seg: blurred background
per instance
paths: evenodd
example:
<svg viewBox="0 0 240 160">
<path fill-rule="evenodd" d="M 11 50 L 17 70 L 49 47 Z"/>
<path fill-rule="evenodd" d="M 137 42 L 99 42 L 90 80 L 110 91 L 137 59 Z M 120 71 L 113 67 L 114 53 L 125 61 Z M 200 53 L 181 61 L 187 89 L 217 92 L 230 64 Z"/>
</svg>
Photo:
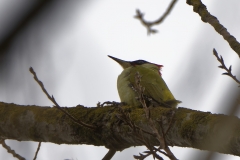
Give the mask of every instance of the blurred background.
<svg viewBox="0 0 240 160">
<path fill-rule="evenodd" d="M 112 101 L 119 101 L 116 85 L 117 77 L 122 71 L 121 67 L 106 55 L 110 55 L 125 60 L 133 60 L 142 59 L 164 65 L 162 75 L 175 97 L 184 102 L 178 106 L 215 113 L 239 115 L 238 105 L 237 101 L 240 96 L 238 85 L 229 77 L 220 75 L 225 71 L 217 68 L 220 64 L 212 54 L 213 47 L 222 55 L 227 66 L 233 65 L 233 74 L 240 78 L 240 71 L 239 58 L 224 39 L 208 24 L 202 22 L 198 14 L 194 13 L 192 6 L 187 5 L 185 1 L 178 1 L 170 14 L 161 25 L 153 27 L 158 33 L 147 37 L 147 31 L 138 20 L 133 18 L 138 8 L 145 13 L 145 19 L 151 21 L 158 19 L 166 10 L 171 1 L 167 0 L 131 0 L 71 1 L 43 0 L 39 1 L 19 0 L 0 0 L 0 101 L 25 105 L 35 104 L 41 106 L 53 106 L 29 73 L 29 66 L 33 67 L 39 78 L 44 84 L 49 93 L 53 95 L 60 105 L 70 107 L 80 104 L 90 107 L 95 107 L 97 102 Z M 37 159 L 42 160 L 54 159 L 61 160 L 67 159 L 80 160 L 100 160 L 108 151 L 103 147 L 98 147 L 82 145 L 60 145 L 49 143 L 43 143 Z M 217 17 L 222 24 L 239 40 L 240 36 L 239 28 L 240 24 L 240 0 L 209 1 L 205 0 L 203 2 L 207 7 L 210 13 Z M 203 159 L 219 160 L 223 159 L 234 160 L 240 157 L 220 154 L 214 154 L 204 151 L 186 148 L 172 147 L 172 151 L 178 159 L 205 160 Z M 38 142 L 20 142 L 12 140 L 6 140 L 7 144 L 19 154 L 28 159 L 33 159 Z M 117 153 L 112 160 L 131 159 L 140 152 L 145 151 L 146 147 L 133 147 Z M 0 159 L 14 160 L 14 158 L 4 148 L 0 147 Z M 148 160 L 153 159 L 149 156 Z"/>
</svg>

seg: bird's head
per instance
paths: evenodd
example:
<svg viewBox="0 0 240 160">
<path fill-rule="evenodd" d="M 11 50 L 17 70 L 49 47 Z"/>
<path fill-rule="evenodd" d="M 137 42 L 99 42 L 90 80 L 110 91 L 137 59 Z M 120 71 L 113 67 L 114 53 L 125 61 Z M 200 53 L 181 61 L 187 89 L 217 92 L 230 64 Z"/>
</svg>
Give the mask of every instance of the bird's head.
<svg viewBox="0 0 240 160">
<path fill-rule="evenodd" d="M 155 64 L 144 60 L 127 61 L 122 60 L 109 55 L 107 56 L 111 58 L 121 65 L 123 69 L 125 69 L 129 67 L 140 65 L 145 65 L 143 66 L 151 67 L 151 66 L 158 69 L 161 76 L 161 72 L 160 72 L 162 67 L 164 66 L 162 65 Z"/>
</svg>

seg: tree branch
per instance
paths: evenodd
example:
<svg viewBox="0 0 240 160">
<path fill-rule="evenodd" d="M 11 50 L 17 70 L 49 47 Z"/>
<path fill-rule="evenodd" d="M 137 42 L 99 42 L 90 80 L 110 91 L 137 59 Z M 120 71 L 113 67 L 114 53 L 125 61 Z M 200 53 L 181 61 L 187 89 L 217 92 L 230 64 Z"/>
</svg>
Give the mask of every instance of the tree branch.
<svg viewBox="0 0 240 160">
<path fill-rule="evenodd" d="M 172 1 L 165 13 L 158 19 L 152 22 L 151 22 L 144 20 L 144 14 L 138 9 L 136 10 L 136 14 L 138 15 L 134 16 L 135 18 L 140 20 L 140 21 L 143 25 L 144 26 L 147 28 L 147 32 L 148 34 L 152 34 L 157 33 L 157 30 L 151 28 L 152 26 L 157 25 L 163 22 L 164 20 L 169 14 L 173 8 L 175 4 L 178 1 L 176 0 L 172 0 Z"/>
<path fill-rule="evenodd" d="M 240 58 L 240 44 L 236 39 L 236 38 L 229 33 L 225 27 L 221 24 L 220 23 L 217 18 L 209 13 L 206 7 L 201 1 L 202 0 L 187 0 L 186 3 L 193 6 L 193 11 L 199 14 L 203 22 L 208 23 L 213 26 L 216 31 L 221 35 L 222 35 L 224 39 L 228 42 L 230 46 L 238 55 Z"/>
<path fill-rule="evenodd" d="M 37 149 L 35 153 L 35 155 L 33 159 L 34 160 L 38 159 L 37 158 L 37 156 L 39 152 L 41 146 L 41 142 L 39 142 L 38 145 Z"/>
<path fill-rule="evenodd" d="M 109 150 L 105 156 L 104 156 L 102 160 L 111 160 L 111 159 L 114 155 L 116 152 L 117 151 L 113 149 L 109 149 Z"/>
<path fill-rule="evenodd" d="M 218 65 L 218 67 L 227 71 L 228 72 L 223 73 L 223 75 L 227 75 L 231 77 L 235 82 L 239 84 L 239 88 L 240 86 L 240 81 L 236 78 L 237 77 L 233 75 L 231 71 L 232 71 L 232 67 L 231 64 L 229 68 L 226 67 L 226 66 L 222 57 L 222 56 L 219 57 L 217 52 L 214 48 L 213 51 L 213 53 L 217 59 L 221 64 L 219 67 Z"/>
<path fill-rule="evenodd" d="M 85 144 L 99 146 L 104 146 L 118 151 L 133 146 L 141 146 L 145 144 L 135 138 L 133 134 L 129 133 L 130 129 L 128 125 L 123 123 L 119 123 L 119 119 L 115 116 L 119 114 L 118 110 L 111 106 L 90 108 L 79 106 L 68 108 L 64 108 L 72 115 L 81 119 L 84 119 L 87 123 L 95 125 L 102 125 L 101 129 L 97 130 L 91 130 L 85 127 L 80 126 L 71 120 L 66 114 L 59 112 L 57 108 L 53 107 L 31 106 L 24 106 L 0 102 L 0 137 L 4 139 L 13 139 L 21 141 L 27 141 L 50 142 L 60 144 Z M 162 117 L 163 117 L 162 129 L 169 132 L 165 135 L 166 143 L 171 146 L 188 147 L 212 151 L 240 156 L 240 119 L 234 116 L 229 116 L 218 114 L 212 114 L 209 112 L 204 112 L 192 110 L 184 108 L 177 108 L 175 111 L 174 118 L 172 118 L 172 108 L 155 107 L 151 109 L 151 118 L 155 121 Z M 143 108 L 134 108 L 130 106 L 121 106 L 123 110 L 128 111 L 128 113 L 135 125 L 145 130 L 151 130 L 145 115 Z M 151 146 L 155 146 L 159 145 L 158 139 L 146 133 L 142 132 L 143 137 Z M 160 126 L 158 132 L 161 133 Z M 171 128 L 168 130 L 170 124 L 171 124 Z"/>
<path fill-rule="evenodd" d="M 59 106 L 57 102 L 56 102 L 54 97 L 49 95 L 43 84 L 38 78 L 35 72 L 31 66 L 29 69 L 29 70 L 33 75 L 36 82 L 38 83 L 42 90 L 46 95 L 51 102 L 55 104 L 55 107 L 64 113 L 71 119 L 76 123 L 83 126 L 88 128 L 91 129 L 96 129 L 97 127 L 83 122 L 77 119 L 70 114 Z"/>
<path fill-rule="evenodd" d="M 26 160 L 26 159 L 18 154 L 8 146 L 5 142 L 5 140 L 0 138 L 0 144 L 2 144 L 3 148 L 4 148 L 8 151 L 7 152 L 12 154 L 12 156 L 20 160 Z"/>
</svg>

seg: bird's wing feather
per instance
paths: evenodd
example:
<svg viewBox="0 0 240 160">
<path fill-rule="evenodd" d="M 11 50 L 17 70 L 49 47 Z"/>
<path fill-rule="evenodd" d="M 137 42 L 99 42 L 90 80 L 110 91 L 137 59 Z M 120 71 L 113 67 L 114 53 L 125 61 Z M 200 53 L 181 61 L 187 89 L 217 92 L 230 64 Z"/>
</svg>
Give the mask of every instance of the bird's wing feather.
<svg viewBox="0 0 240 160">
<path fill-rule="evenodd" d="M 141 67 L 135 67 L 135 69 L 131 71 L 134 72 L 140 72 L 138 73 L 142 76 L 141 78 L 141 82 L 140 84 L 145 88 L 144 93 L 147 96 L 161 103 L 167 101 L 171 100 L 175 100 L 175 99 L 171 92 L 162 78 L 158 71 L 152 70 L 148 68 Z M 131 81 L 131 83 L 135 83 L 135 74 L 132 74 Z"/>
</svg>

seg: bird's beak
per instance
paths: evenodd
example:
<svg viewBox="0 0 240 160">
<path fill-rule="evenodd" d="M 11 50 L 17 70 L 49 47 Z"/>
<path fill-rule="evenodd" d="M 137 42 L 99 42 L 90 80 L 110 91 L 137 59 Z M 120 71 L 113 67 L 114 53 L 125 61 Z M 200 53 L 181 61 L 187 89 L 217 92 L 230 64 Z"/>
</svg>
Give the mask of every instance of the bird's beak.
<svg viewBox="0 0 240 160">
<path fill-rule="evenodd" d="M 125 61 L 111 56 L 109 55 L 107 56 L 111 58 L 121 65 L 123 69 L 130 67 L 131 65 L 129 61 Z"/>
</svg>

